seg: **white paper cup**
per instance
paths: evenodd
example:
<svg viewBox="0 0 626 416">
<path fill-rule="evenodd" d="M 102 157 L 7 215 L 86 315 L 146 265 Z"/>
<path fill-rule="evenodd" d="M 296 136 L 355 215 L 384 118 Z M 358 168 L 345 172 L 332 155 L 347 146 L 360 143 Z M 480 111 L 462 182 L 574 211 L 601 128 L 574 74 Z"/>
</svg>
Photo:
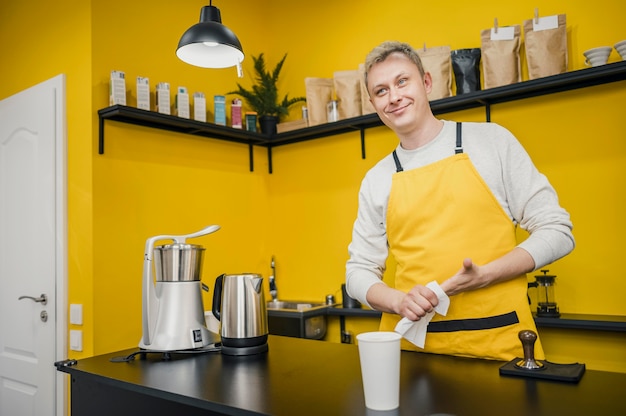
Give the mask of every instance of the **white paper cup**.
<svg viewBox="0 0 626 416">
<path fill-rule="evenodd" d="M 394 332 L 370 332 L 357 335 L 362 377 L 366 407 L 375 410 L 391 410 L 399 407 L 400 361 L 400 345 L 401 335 Z"/>
</svg>

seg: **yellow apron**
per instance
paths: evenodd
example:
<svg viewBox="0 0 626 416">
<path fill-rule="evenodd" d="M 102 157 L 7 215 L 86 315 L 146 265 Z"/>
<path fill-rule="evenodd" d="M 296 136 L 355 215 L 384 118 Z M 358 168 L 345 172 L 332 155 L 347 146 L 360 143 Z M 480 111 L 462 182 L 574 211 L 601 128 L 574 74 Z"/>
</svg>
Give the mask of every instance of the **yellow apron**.
<svg viewBox="0 0 626 416">
<path fill-rule="evenodd" d="M 395 288 L 407 292 L 416 284 L 424 285 L 434 279 L 440 284 L 460 270 L 464 258 L 471 258 L 475 264 L 483 265 L 507 253 L 516 246 L 515 227 L 465 153 L 462 154 L 460 124 L 457 128 L 457 154 L 426 166 L 404 172 L 394 151 L 398 172 L 393 175 L 387 214 L 387 229 L 390 252 L 397 262 Z M 423 351 L 403 338 L 402 349 L 509 361 L 516 357 L 523 357 L 523 349 L 517 333 L 524 329 L 536 330 L 527 299 L 527 277 L 523 275 L 516 278 L 484 288 L 452 296 L 447 316 L 435 315 L 429 326 Z M 380 330 L 392 331 L 401 317 L 397 315 L 384 313 L 381 320 Z M 541 344 L 538 339 L 535 345 L 535 358 L 545 359 Z"/>
</svg>

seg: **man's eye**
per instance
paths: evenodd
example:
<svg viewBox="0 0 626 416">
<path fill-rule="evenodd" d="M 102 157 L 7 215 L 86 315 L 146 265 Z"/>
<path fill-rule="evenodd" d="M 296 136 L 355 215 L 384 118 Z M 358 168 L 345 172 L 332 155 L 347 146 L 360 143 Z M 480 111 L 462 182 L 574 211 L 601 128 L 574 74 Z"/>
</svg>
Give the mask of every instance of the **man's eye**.
<svg viewBox="0 0 626 416">
<path fill-rule="evenodd" d="M 378 96 L 384 95 L 387 91 L 388 90 L 384 88 L 380 88 L 382 89 L 379 89 L 375 91 L 375 95 Z"/>
<path fill-rule="evenodd" d="M 407 83 L 407 79 L 403 78 L 404 79 L 400 79 L 398 82 L 398 85 L 402 86 L 403 85 Z"/>
</svg>

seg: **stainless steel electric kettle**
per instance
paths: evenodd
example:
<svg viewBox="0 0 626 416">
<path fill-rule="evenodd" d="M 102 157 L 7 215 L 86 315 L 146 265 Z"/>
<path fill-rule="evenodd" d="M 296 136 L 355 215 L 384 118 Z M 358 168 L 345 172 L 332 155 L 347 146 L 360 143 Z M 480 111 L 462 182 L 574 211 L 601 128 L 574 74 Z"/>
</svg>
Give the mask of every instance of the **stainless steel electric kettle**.
<svg viewBox="0 0 626 416">
<path fill-rule="evenodd" d="M 240 274 L 230 275 L 224 274 L 217 277 L 214 289 L 212 311 L 214 315 L 221 323 L 222 353 L 228 355 L 248 355 L 262 353 L 268 350 L 267 340 L 268 336 L 267 311 L 262 285 L 263 279 L 259 274 Z"/>
</svg>

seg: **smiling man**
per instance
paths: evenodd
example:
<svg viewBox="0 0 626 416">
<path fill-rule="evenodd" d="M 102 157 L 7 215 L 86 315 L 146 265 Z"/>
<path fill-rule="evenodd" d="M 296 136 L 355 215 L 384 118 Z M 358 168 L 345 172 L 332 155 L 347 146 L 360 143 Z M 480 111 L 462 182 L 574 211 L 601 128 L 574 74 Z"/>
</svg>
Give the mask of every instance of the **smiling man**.
<svg viewBox="0 0 626 416">
<path fill-rule="evenodd" d="M 527 299 L 527 273 L 540 268 L 570 253 L 574 247 L 570 216 L 559 204 L 557 194 L 546 177 L 539 172 L 517 139 L 506 129 L 494 123 L 458 123 L 437 119 L 431 111 L 427 96 L 432 87 L 432 77 L 423 69 L 419 56 L 410 45 L 398 42 L 385 42 L 371 51 L 365 61 L 365 80 L 370 99 L 380 118 L 400 138 L 397 148 L 373 167 L 363 179 L 359 194 L 359 207 L 346 268 L 346 284 L 349 295 L 369 306 L 383 312 L 380 329 L 391 332 L 402 317 L 417 322 L 438 305 L 438 296 L 425 285 L 435 280 L 450 299 L 447 316 L 435 315 L 428 328 L 424 351 L 429 352 L 504 360 L 524 356 L 518 334 L 523 329 L 536 330 Z M 393 288 L 382 281 L 388 255 L 397 263 Z M 517 225 L 529 232 L 529 237 L 518 245 L 515 230 Z M 545 358 L 538 340 L 535 346 L 535 358 Z M 403 340 L 403 348 L 418 350 L 415 346 Z"/>
</svg>

